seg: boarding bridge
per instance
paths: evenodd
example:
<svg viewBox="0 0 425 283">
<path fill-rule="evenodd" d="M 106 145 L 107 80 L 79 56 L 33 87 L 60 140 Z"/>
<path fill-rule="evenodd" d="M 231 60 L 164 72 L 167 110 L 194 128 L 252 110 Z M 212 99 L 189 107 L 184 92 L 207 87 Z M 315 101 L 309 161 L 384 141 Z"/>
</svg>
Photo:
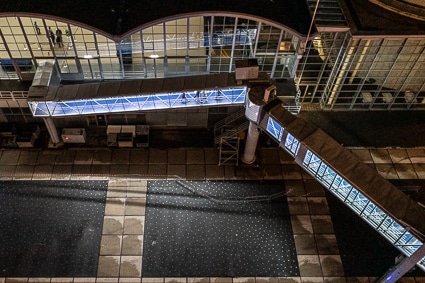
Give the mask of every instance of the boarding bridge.
<svg viewBox="0 0 425 283">
<path fill-rule="evenodd" d="M 250 95 L 252 112 L 247 106 L 247 118 L 255 122 L 260 129 L 271 137 L 294 158 L 295 162 L 316 179 L 325 187 L 401 252 L 406 257 L 399 264 L 390 270 L 378 282 L 395 282 L 415 265 L 425 272 L 425 212 L 424 208 L 411 199 L 370 167 L 320 129 L 293 115 L 282 106 L 282 100 L 276 98 L 265 104 L 263 99 L 256 99 Z"/>
</svg>

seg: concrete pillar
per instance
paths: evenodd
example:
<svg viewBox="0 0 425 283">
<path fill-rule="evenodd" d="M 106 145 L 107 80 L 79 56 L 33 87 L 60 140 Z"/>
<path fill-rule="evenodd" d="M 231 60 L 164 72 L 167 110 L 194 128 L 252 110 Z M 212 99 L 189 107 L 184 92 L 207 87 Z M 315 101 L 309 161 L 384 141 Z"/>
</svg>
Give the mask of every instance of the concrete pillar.
<svg viewBox="0 0 425 283">
<path fill-rule="evenodd" d="M 242 161 L 247 164 L 251 164 L 255 162 L 256 158 L 255 154 L 260 133 L 256 124 L 252 122 L 250 122 L 247 135 L 246 140 L 243 157 L 242 156 Z"/>
<path fill-rule="evenodd" d="M 58 144 L 62 142 L 58 134 L 56 127 L 52 118 L 53 117 L 43 117 L 45 124 L 50 136 L 51 140 L 53 144 Z"/>
</svg>

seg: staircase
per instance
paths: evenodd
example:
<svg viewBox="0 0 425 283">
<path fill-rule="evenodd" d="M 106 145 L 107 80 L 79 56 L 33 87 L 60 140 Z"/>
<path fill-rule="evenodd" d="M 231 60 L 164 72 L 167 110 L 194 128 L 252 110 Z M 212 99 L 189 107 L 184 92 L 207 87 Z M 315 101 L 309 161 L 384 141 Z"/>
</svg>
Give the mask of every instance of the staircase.
<svg viewBox="0 0 425 283">
<path fill-rule="evenodd" d="M 214 127 L 214 133 L 215 137 L 214 140 L 215 144 L 219 146 L 219 166 L 232 164 L 233 165 L 238 165 L 239 153 L 239 148 L 240 138 L 239 134 L 247 129 L 249 125 L 249 121 L 245 117 L 245 109 L 241 109 L 222 120 L 216 123 Z"/>
</svg>

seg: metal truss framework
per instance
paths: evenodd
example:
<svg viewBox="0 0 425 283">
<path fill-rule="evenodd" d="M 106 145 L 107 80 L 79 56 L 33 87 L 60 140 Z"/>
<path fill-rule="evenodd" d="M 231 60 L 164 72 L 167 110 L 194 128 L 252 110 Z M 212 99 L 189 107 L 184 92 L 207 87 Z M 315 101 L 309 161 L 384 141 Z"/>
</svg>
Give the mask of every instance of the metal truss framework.
<svg viewBox="0 0 425 283">
<path fill-rule="evenodd" d="M 269 116 L 267 121 L 266 132 L 276 139 L 285 150 L 296 159 L 302 161 L 299 165 L 323 185 L 327 189 L 336 196 L 353 211 L 377 231 L 395 247 L 406 256 L 410 257 L 422 247 L 423 243 L 398 222 L 380 208 L 357 189 L 352 184 L 337 173 L 323 160 L 317 155 L 308 149 L 306 152 L 299 151 L 300 146 L 300 142 L 293 136 L 275 119 Z M 425 272 L 425 256 L 415 264 Z"/>
<path fill-rule="evenodd" d="M 206 106 L 207 107 L 243 104 L 247 93 L 247 86 L 234 87 L 209 89 L 199 91 L 193 91 L 162 93 L 148 94 L 129 96 L 122 96 L 102 98 L 92 98 L 76 100 L 62 101 L 28 101 L 28 104 L 34 117 L 49 117 L 98 114 L 150 110 L 155 110 L 185 108 L 198 107 Z"/>
</svg>

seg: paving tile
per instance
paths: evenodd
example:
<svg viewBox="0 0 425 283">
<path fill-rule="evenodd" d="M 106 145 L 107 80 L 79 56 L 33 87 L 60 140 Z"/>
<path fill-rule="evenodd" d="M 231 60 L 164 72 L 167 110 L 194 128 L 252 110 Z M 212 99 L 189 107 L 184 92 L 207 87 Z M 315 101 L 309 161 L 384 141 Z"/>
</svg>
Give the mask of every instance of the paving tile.
<svg viewBox="0 0 425 283">
<path fill-rule="evenodd" d="M 232 278 L 230 277 L 210 277 L 210 283 L 232 283 Z"/>
<path fill-rule="evenodd" d="M 329 210 L 327 202 L 326 197 L 307 197 L 307 199 L 309 207 L 310 214 L 320 215 L 321 214 L 329 214 Z"/>
<path fill-rule="evenodd" d="M 337 277 L 344 276 L 344 273 L 342 264 L 341 259 L 339 255 L 321 255 L 319 256 L 321 264 L 323 276 L 332 277 Z"/>
<path fill-rule="evenodd" d="M 171 177 L 177 176 L 181 178 L 186 179 L 186 165 L 182 164 L 169 164 L 167 167 L 167 174 L 170 178 Z"/>
<path fill-rule="evenodd" d="M 278 150 L 280 162 L 282 164 L 290 164 L 294 163 L 294 157 L 291 155 L 285 150 L 281 148 L 278 149 Z"/>
<path fill-rule="evenodd" d="M 267 164 L 263 166 L 263 167 L 265 174 L 264 179 L 267 180 L 281 180 L 282 178 L 282 174 L 281 167 L 280 165 L 272 164 Z"/>
<path fill-rule="evenodd" d="M 120 276 L 127 277 L 140 277 L 141 275 L 142 258 L 139 256 L 122 256 L 121 258 L 120 273 L 119 271 Z"/>
<path fill-rule="evenodd" d="M 399 179 L 418 179 L 418 177 L 412 164 L 394 164 L 394 167 L 399 177 Z"/>
<path fill-rule="evenodd" d="M 323 277 L 311 277 L 305 276 L 307 277 L 301 277 L 300 279 L 302 283 L 324 283 L 325 278 Z"/>
<path fill-rule="evenodd" d="M 208 277 L 199 278 L 193 277 L 189 277 L 188 279 L 187 277 L 187 282 L 190 283 L 208 283 L 210 282 L 210 278 Z"/>
<path fill-rule="evenodd" d="M 225 178 L 227 180 L 234 180 L 238 179 L 238 178 L 236 174 L 236 166 L 232 165 L 223 165 Z M 241 179 L 240 177 L 239 179 Z"/>
<path fill-rule="evenodd" d="M 18 163 L 20 155 L 21 150 L 4 150 L 1 156 L 0 157 L 0 165 L 18 165 Z"/>
<path fill-rule="evenodd" d="M 215 149 L 210 148 L 206 148 L 204 153 L 205 155 L 205 164 L 210 165 L 218 165 L 219 161 L 219 150 L 214 148 Z"/>
<path fill-rule="evenodd" d="M 288 205 L 291 216 L 292 215 L 300 214 L 303 215 L 309 214 L 309 207 L 307 201 L 308 200 L 304 197 L 289 197 L 287 198 L 288 202 Z"/>
<path fill-rule="evenodd" d="M 146 180 L 142 180 L 137 182 L 135 181 L 128 181 L 127 186 L 127 197 L 144 197 L 146 196 L 147 188 L 147 184 Z"/>
<path fill-rule="evenodd" d="M 295 245 L 297 253 L 297 255 L 307 255 L 318 254 L 316 246 L 315 239 L 314 235 L 304 234 L 302 235 L 294 235 Z"/>
<path fill-rule="evenodd" d="M 172 278 L 164 278 L 165 281 L 163 282 L 168 283 L 186 283 L 186 278 L 178 277 L 174 277 L 176 278 L 170 277 Z"/>
<path fill-rule="evenodd" d="M 43 150 L 38 154 L 37 161 L 37 165 L 52 165 L 54 164 L 56 159 L 57 153 L 56 151 L 44 150 Z"/>
<path fill-rule="evenodd" d="M 116 278 L 119 274 L 120 270 L 120 257 L 118 256 L 99 256 L 98 271 L 97 276 L 100 277 L 110 277 L 115 276 Z"/>
<path fill-rule="evenodd" d="M 73 278 L 69 278 L 69 277 L 67 278 L 51 278 L 51 281 L 49 282 L 54 283 L 71 283 L 73 282 Z"/>
<path fill-rule="evenodd" d="M 211 164 L 207 164 L 206 166 L 205 164 L 206 175 L 206 179 L 209 180 L 224 180 L 224 167 L 222 166 L 218 166 L 217 164 L 213 165 Z"/>
<path fill-rule="evenodd" d="M 301 170 L 302 172 L 302 170 L 299 165 L 295 164 L 281 164 L 283 177 L 285 180 L 301 180 L 302 178 Z"/>
<path fill-rule="evenodd" d="M 189 180 L 205 180 L 206 176 L 205 169 L 205 167 L 206 166 L 198 164 L 200 165 L 187 165 L 186 168 L 186 179 Z"/>
<path fill-rule="evenodd" d="M 109 234 L 122 235 L 123 233 L 123 229 L 124 217 L 116 216 L 105 216 L 104 218 L 103 229 L 102 234 L 105 235 Z"/>
<path fill-rule="evenodd" d="M 411 163 L 425 163 L 425 149 L 406 149 L 408 156 L 410 157 Z"/>
<path fill-rule="evenodd" d="M 186 152 L 186 158 L 187 164 L 205 164 L 205 160 L 204 151 L 203 149 L 187 149 Z"/>
<path fill-rule="evenodd" d="M 130 156 L 130 163 L 133 164 L 147 164 L 149 161 L 149 150 L 146 150 L 142 149 L 140 150 L 132 150 Z"/>
<path fill-rule="evenodd" d="M 298 255 L 298 260 L 300 272 L 301 277 L 314 277 L 323 276 L 320 264 L 319 257 L 316 255 Z"/>
<path fill-rule="evenodd" d="M 122 237 L 121 235 L 103 235 L 101 239 L 100 255 L 121 255 Z"/>
<path fill-rule="evenodd" d="M 416 283 L 416 281 L 414 277 L 404 277 L 400 278 L 397 282 L 402 283 Z"/>
<path fill-rule="evenodd" d="M 111 158 L 112 154 L 111 150 L 107 149 L 102 149 L 100 150 L 95 150 L 93 153 L 93 160 L 92 164 L 110 164 L 111 162 Z"/>
<path fill-rule="evenodd" d="M 255 277 L 236 277 L 234 278 L 233 279 L 233 283 L 255 283 Z"/>
<path fill-rule="evenodd" d="M 390 156 L 393 163 L 410 163 L 410 159 L 406 149 L 388 149 L 388 152 Z"/>
<path fill-rule="evenodd" d="M 164 278 L 160 277 L 161 278 L 142 278 L 142 283 L 164 283 Z"/>
<path fill-rule="evenodd" d="M 149 164 L 167 164 L 167 157 L 168 153 L 167 150 L 150 149 L 149 152 Z"/>
<path fill-rule="evenodd" d="M 365 163 L 373 163 L 373 159 L 372 157 L 369 149 L 349 149 L 353 154 Z"/>
<path fill-rule="evenodd" d="M 147 164 L 130 164 L 129 167 L 129 174 L 133 174 L 143 176 L 147 176 L 148 172 L 148 169 L 149 165 Z"/>
<path fill-rule="evenodd" d="M 278 148 L 260 148 L 262 147 L 258 148 L 258 157 L 260 157 L 263 164 L 281 164 L 280 156 Z"/>
<path fill-rule="evenodd" d="M 292 229 L 294 234 L 313 234 L 313 228 L 310 216 L 308 215 L 291 215 L 291 219 Z"/>
<path fill-rule="evenodd" d="M 110 169 L 110 165 L 92 165 L 90 175 L 95 176 L 109 176 Z"/>
<path fill-rule="evenodd" d="M 50 282 L 50 278 L 30 278 L 29 277 L 28 282 Z"/>
<path fill-rule="evenodd" d="M 278 277 L 256 277 L 255 280 L 256 283 L 278 283 Z"/>
<path fill-rule="evenodd" d="M 33 176 L 33 180 L 50 180 L 52 176 L 53 169 L 53 165 L 36 165 L 34 169 Z M 0 171 L 1 173 L 1 168 Z"/>
<path fill-rule="evenodd" d="M 397 179 L 399 178 L 396 170 L 394 167 L 394 164 L 390 163 L 386 163 L 388 164 L 375 164 L 375 168 L 378 173 L 383 177 L 386 179 Z"/>
<path fill-rule="evenodd" d="M 332 220 L 330 215 L 311 215 L 311 219 L 313 227 L 313 230 L 315 234 L 333 234 L 334 232 Z"/>
<path fill-rule="evenodd" d="M 317 180 L 313 179 L 308 179 L 310 180 L 303 180 L 305 191 L 306 195 L 310 197 L 324 197 L 325 195 L 325 189 Z"/>
<path fill-rule="evenodd" d="M 177 149 L 170 149 L 167 151 L 168 157 L 168 164 L 174 165 L 179 164 L 177 165 L 182 165 L 186 164 L 186 152 L 185 150 Z"/>
<path fill-rule="evenodd" d="M 261 180 L 265 177 L 265 173 L 263 169 L 256 166 L 252 166 L 246 165 L 244 166 L 238 166 L 236 169 L 236 175 L 239 180 Z"/>
<path fill-rule="evenodd" d="M 278 277 L 278 283 L 299 283 L 301 282 L 301 278 L 299 277 Z"/>
<path fill-rule="evenodd" d="M 115 176 L 123 175 L 127 175 L 129 170 L 129 165 L 127 164 L 111 164 L 110 167 L 110 175 Z"/>
<path fill-rule="evenodd" d="M 76 283 L 87 283 L 96 282 L 96 278 L 88 278 L 80 277 L 76 277 L 73 282 Z"/>
<path fill-rule="evenodd" d="M 317 234 L 315 235 L 317 248 L 318 249 L 318 253 L 322 255 L 335 255 L 339 254 L 338 244 L 336 238 L 334 234 Z"/>
<path fill-rule="evenodd" d="M 52 173 L 52 179 L 59 180 L 70 180 L 72 169 L 72 165 L 54 165 Z"/>
<path fill-rule="evenodd" d="M 106 201 L 105 211 L 105 215 L 111 216 L 113 215 L 117 216 L 121 216 L 124 215 L 125 209 L 125 198 L 107 198 Z"/>
<path fill-rule="evenodd" d="M 369 283 L 369 278 L 367 277 L 345 277 L 346 283 Z"/>
<path fill-rule="evenodd" d="M 419 179 L 425 179 L 425 163 L 417 163 L 413 164 L 413 167 Z"/>
<path fill-rule="evenodd" d="M 302 180 L 285 180 L 285 189 L 286 191 L 288 196 L 293 197 L 298 197 L 303 196 L 306 194 L 305 187 L 305 182 Z"/>
<path fill-rule="evenodd" d="M 28 278 L 6 278 L 5 283 L 15 283 L 28 282 Z"/>
<path fill-rule="evenodd" d="M 91 150 L 76 150 L 75 153 L 74 164 L 85 165 L 91 165 L 93 161 L 93 153 L 95 153 Z"/>
<path fill-rule="evenodd" d="M 74 163 L 75 157 L 75 151 L 67 150 L 69 151 L 60 151 L 59 154 L 57 154 L 55 162 L 55 164 L 64 165 L 70 165 Z"/>
<path fill-rule="evenodd" d="M 301 277 L 301 282 L 304 283 L 322 283 L 324 282 L 324 278 L 322 277 L 312 277 L 304 276 L 306 277 Z"/>
<path fill-rule="evenodd" d="M 145 215 L 146 203 L 146 198 L 128 198 L 126 199 L 125 210 L 125 215 L 128 216 L 141 216 Z"/>
<path fill-rule="evenodd" d="M 371 149 L 370 152 L 374 163 L 392 163 L 391 157 L 386 149 Z"/>
<path fill-rule="evenodd" d="M 124 278 L 120 277 L 119 279 L 119 283 L 140 283 L 142 279 L 143 278 Z"/>
<path fill-rule="evenodd" d="M 96 278 L 96 283 L 114 283 L 119 282 L 119 280 L 118 282 L 119 278 L 98 278 L 100 277 Z"/>
<path fill-rule="evenodd" d="M 122 249 L 121 254 L 124 255 L 142 255 L 143 249 L 143 236 L 141 235 L 125 235 L 123 236 Z"/>
<path fill-rule="evenodd" d="M 112 149 L 111 159 L 111 163 L 114 164 L 129 164 L 130 162 L 130 155 L 131 151 L 129 150 L 114 149 L 113 151 Z"/>
<path fill-rule="evenodd" d="M 16 167 L 14 175 L 14 179 L 23 179 L 28 180 L 32 179 L 35 167 L 34 165 L 20 165 Z"/>
<path fill-rule="evenodd" d="M 327 283 L 346 283 L 345 277 L 324 277 L 324 282 Z"/>
<path fill-rule="evenodd" d="M 167 176 L 167 164 L 149 164 L 148 169 L 148 176 L 150 176 L 152 178 L 166 178 Z"/>
<path fill-rule="evenodd" d="M 109 183 L 107 193 L 107 197 L 110 198 L 118 197 L 119 198 L 123 198 L 127 197 L 127 187 L 125 186 L 118 186 L 118 184 L 113 184 Z"/>
<path fill-rule="evenodd" d="M 19 156 L 18 164 L 21 165 L 36 165 L 39 152 L 39 151 L 22 150 Z"/>
<path fill-rule="evenodd" d="M 126 235 L 131 234 L 135 234 L 140 235 L 144 233 L 144 226 L 145 216 L 125 216 L 124 221 L 124 234 Z"/>
<path fill-rule="evenodd" d="M 72 168 L 72 170 L 71 175 L 72 173 L 71 179 L 75 179 L 75 176 L 86 176 L 90 175 L 91 169 L 91 165 L 74 165 Z"/>
</svg>

